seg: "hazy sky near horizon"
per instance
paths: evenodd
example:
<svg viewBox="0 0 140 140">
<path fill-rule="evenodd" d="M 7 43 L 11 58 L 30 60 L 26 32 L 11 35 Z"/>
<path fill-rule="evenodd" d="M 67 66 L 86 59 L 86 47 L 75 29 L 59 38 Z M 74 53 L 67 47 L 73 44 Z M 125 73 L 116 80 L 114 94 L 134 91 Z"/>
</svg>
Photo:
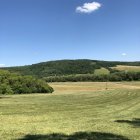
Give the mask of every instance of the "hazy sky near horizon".
<svg viewBox="0 0 140 140">
<path fill-rule="evenodd" d="M 85 59 L 108 60 L 115 61 L 113 60 L 124 61 L 140 61 L 140 0 L 70 0 L 0 0 L 0 66 L 7 66 L 24 65 L 36 63 L 44 61 L 66 59 Z"/>
</svg>

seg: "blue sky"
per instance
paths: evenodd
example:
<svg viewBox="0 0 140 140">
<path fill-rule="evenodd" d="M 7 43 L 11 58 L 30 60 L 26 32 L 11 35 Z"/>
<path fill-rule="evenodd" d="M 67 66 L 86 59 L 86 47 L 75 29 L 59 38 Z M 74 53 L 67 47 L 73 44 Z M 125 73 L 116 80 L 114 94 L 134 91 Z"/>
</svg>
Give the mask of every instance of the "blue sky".
<svg viewBox="0 0 140 140">
<path fill-rule="evenodd" d="M 47 61 L 51 60 L 64 59 L 85 59 L 108 60 L 115 61 L 113 60 L 126 61 L 140 61 L 140 10 L 139 6 L 140 4 L 140 0 L 70 0 L 0 0 L 0 66 L 7 66 L 24 65 Z"/>
</svg>

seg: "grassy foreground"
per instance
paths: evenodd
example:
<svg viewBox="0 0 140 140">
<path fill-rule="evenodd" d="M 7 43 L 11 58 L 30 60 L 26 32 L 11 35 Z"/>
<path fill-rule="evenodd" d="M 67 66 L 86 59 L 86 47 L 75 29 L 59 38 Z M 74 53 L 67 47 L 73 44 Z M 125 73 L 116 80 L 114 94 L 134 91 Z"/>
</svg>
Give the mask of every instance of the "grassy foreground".
<svg viewBox="0 0 140 140">
<path fill-rule="evenodd" d="M 13 139 L 30 140 L 92 140 L 140 140 L 140 82 L 136 82 L 108 83 L 91 83 L 92 82 L 82 83 L 78 82 L 76 83 L 54 83 L 50 84 L 55 90 L 54 94 L 47 95 L 43 94 L 29 95 L 20 95 L 4 96 L 0 96 L 0 140 L 9 140 Z M 107 85 L 108 90 L 105 89 Z"/>
</svg>

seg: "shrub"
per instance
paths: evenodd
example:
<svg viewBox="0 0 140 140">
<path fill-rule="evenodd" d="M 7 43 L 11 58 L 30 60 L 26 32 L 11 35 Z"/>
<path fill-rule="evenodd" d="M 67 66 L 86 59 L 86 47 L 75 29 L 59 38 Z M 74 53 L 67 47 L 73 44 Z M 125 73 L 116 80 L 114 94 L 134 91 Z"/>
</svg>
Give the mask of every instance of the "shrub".
<svg viewBox="0 0 140 140">
<path fill-rule="evenodd" d="M 7 71 L 0 71 L 0 94 L 15 94 L 32 93 L 51 93 L 53 92 L 53 88 L 48 85 L 45 81 L 37 79 L 31 76 L 22 76 L 14 73 L 14 74 Z"/>
</svg>

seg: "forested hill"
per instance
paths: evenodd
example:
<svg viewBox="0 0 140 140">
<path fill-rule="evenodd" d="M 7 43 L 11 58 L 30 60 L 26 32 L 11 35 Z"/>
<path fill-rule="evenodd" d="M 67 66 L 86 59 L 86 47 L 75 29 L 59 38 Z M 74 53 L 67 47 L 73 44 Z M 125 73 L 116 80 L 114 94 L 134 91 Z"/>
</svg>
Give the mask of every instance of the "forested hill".
<svg viewBox="0 0 140 140">
<path fill-rule="evenodd" d="M 58 75 L 63 75 L 80 74 L 93 74 L 96 69 L 105 68 L 109 70 L 110 71 L 114 70 L 109 67 L 114 67 L 118 65 L 123 65 L 136 66 L 140 66 L 140 62 L 128 62 L 110 61 L 106 61 L 88 60 L 58 60 L 56 61 L 52 61 L 44 62 L 36 64 L 26 66 L 14 67 L 2 68 L 0 69 L 5 69 L 10 71 L 13 72 L 17 72 L 23 75 L 30 75 L 38 77 L 44 77 Z"/>
</svg>

